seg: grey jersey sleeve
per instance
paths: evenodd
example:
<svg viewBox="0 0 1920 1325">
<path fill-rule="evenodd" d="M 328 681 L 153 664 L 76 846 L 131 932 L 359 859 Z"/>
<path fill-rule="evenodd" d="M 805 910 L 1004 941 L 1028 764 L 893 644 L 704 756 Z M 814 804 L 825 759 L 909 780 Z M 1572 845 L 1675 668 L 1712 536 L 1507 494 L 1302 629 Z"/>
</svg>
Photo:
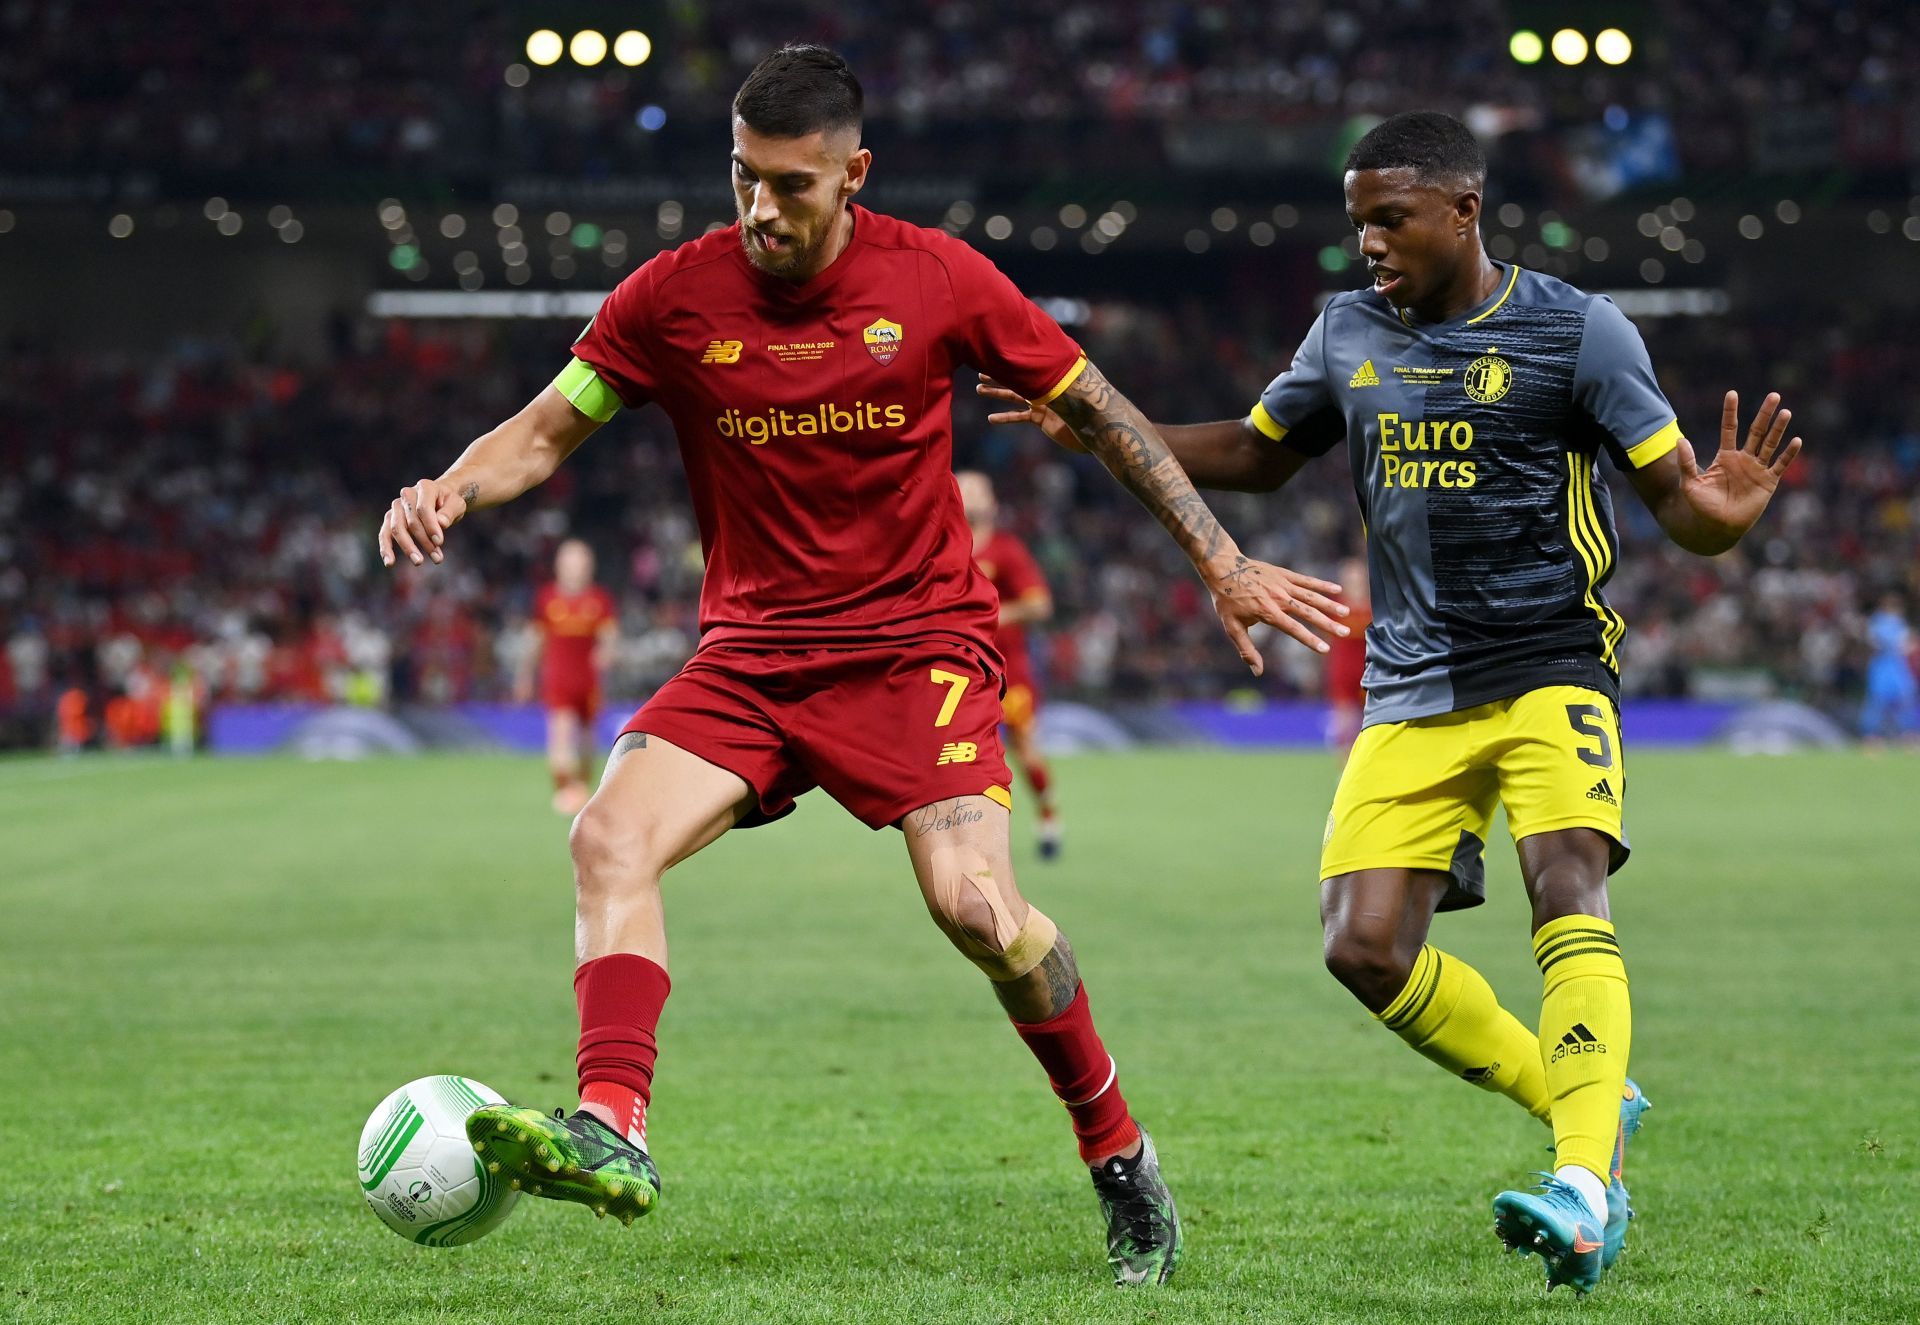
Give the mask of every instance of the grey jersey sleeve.
<svg viewBox="0 0 1920 1325">
<path fill-rule="evenodd" d="M 1249 414 L 1249 422 L 1263 435 L 1305 456 L 1323 455 L 1345 436 L 1345 422 L 1331 392 L 1325 369 L 1327 324 L 1333 308 L 1331 304 L 1315 320 L 1289 366 L 1267 386 Z"/>
<path fill-rule="evenodd" d="M 1636 327 L 1609 298 L 1595 297 L 1587 312 L 1575 373 L 1574 398 L 1576 406 L 1597 426 L 1617 467 L 1636 470 L 1659 459 L 1674 448 L 1680 433 L 1675 412 L 1659 387 L 1645 345 Z"/>
</svg>

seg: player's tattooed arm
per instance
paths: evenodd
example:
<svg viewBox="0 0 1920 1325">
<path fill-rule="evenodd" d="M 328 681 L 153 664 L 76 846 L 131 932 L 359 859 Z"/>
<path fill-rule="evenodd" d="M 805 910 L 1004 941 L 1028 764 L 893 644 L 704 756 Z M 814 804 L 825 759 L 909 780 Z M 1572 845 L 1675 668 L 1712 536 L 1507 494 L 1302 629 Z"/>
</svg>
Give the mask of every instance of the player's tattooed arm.
<svg viewBox="0 0 1920 1325">
<path fill-rule="evenodd" d="M 1308 457 L 1262 435 L 1246 417 L 1216 422 L 1180 425 L 1158 424 L 1152 425 L 1195 487 L 1204 489 L 1255 492 L 1275 491 L 1284 485 L 1306 464 Z M 1053 406 L 1037 405 L 990 377 L 984 375 L 976 386 L 977 395 L 1012 406 L 989 414 L 988 423 L 997 426 L 1028 424 L 1039 428 L 1051 440 L 1066 449 L 1083 452 L 1086 448 Z"/>
<path fill-rule="evenodd" d="M 1342 636 L 1349 630 L 1332 618 L 1346 615 L 1348 609 L 1325 595 L 1339 592 L 1339 586 L 1246 557 L 1221 526 L 1151 422 L 1091 364 L 1051 406 L 1084 445 L 1153 513 L 1192 561 L 1212 593 L 1222 625 L 1241 657 L 1257 676 L 1265 665 L 1247 630 L 1255 622 L 1265 621 L 1319 652 L 1328 648 L 1308 624 Z"/>
<path fill-rule="evenodd" d="M 423 478 L 405 487 L 389 506 L 377 533 L 377 548 L 383 564 L 391 567 L 399 554 L 416 565 L 443 562 L 446 532 L 472 510 L 504 504 L 547 479 L 567 456 L 601 425 L 576 408 L 556 387 L 548 386 L 520 412 L 474 441 L 438 479 Z"/>
<path fill-rule="evenodd" d="M 1052 407 L 1086 447 L 1151 511 L 1205 575 L 1214 564 L 1224 573 L 1238 572 L 1244 560 L 1152 425 L 1102 374 L 1091 362 Z"/>
</svg>

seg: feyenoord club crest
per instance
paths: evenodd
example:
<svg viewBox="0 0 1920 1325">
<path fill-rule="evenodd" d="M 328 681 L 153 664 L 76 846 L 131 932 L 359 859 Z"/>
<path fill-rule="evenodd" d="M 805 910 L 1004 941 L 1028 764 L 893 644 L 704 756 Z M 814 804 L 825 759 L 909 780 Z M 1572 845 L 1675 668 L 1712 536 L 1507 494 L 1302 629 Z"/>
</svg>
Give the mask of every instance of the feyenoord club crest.
<svg viewBox="0 0 1920 1325">
<path fill-rule="evenodd" d="M 876 360 L 883 365 L 890 364 L 902 348 L 904 332 L 898 323 L 882 318 L 863 329 L 863 337 L 866 347 Z"/>
</svg>

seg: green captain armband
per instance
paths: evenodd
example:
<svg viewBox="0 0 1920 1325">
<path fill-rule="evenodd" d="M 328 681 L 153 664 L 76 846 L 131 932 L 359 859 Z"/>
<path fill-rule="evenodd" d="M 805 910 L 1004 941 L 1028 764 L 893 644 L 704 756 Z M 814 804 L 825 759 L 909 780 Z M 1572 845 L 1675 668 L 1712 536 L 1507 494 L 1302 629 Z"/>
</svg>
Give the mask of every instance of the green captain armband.
<svg viewBox="0 0 1920 1325">
<path fill-rule="evenodd" d="M 624 405 L 615 391 L 603 380 L 592 366 L 576 357 L 553 380 L 552 385 L 578 409 L 596 422 L 603 423 L 610 420 Z"/>
</svg>

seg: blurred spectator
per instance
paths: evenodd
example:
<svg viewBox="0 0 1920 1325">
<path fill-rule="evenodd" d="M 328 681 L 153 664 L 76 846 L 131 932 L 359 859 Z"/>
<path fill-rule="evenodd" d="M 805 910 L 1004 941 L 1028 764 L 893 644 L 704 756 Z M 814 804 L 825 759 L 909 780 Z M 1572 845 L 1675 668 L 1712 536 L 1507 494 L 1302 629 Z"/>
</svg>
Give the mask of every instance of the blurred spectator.
<svg viewBox="0 0 1920 1325">
<path fill-rule="evenodd" d="M 555 481 L 502 511 L 482 513 L 456 532 L 444 567 L 379 569 L 372 554 L 374 524 L 398 484 L 432 471 L 539 390 L 564 352 L 564 332 L 549 323 L 362 323 L 334 361 L 311 373 L 251 360 L 228 345 L 188 339 L 158 358 L 18 353 L 0 383 L 0 741 L 63 739 L 79 744 L 154 730 L 157 682 L 184 661 L 212 701 L 449 702 L 507 694 L 534 585 L 559 539 L 574 534 L 594 545 L 623 618 L 609 695 L 637 698 L 672 674 L 695 646 L 701 555 L 670 430 L 657 410 L 621 417 L 572 457 Z M 1626 486 L 1614 492 L 1624 551 L 1606 594 L 1629 621 L 1624 678 L 1629 694 L 1790 694 L 1852 719 L 1865 689 L 1872 646 L 1865 607 L 1884 594 L 1920 595 L 1920 443 L 1897 395 L 1860 386 L 1920 379 L 1920 343 L 1857 315 L 1812 319 L 1800 316 L 1645 323 L 1653 359 L 1684 423 L 1709 448 L 1724 385 L 1781 385 L 1811 443 L 1763 526 L 1735 553 L 1706 561 L 1669 546 Z M 963 394 L 956 408 L 959 461 L 993 473 L 1009 524 L 1034 550 L 1056 592 L 1056 624 L 1035 649 L 1051 692 L 1102 701 L 1221 695 L 1250 684 L 1178 550 L 1094 461 L 1057 451 L 1034 430 L 986 430 L 985 409 Z M 1253 309 L 1242 324 L 1197 301 L 1165 307 L 1098 303 L 1079 338 L 1155 419 L 1184 423 L 1243 410 L 1293 347 Z M 1214 507 L 1252 554 L 1325 575 L 1362 546 L 1347 466 L 1335 455 L 1311 465 L 1278 497 L 1215 494 Z M 1271 639 L 1265 694 L 1319 694 L 1320 666 L 1304 651 Z M 1813 344 L 1793 339 L 1806 324 L 1832 328 Z"/>
<path fill-rule="evenodd" d="M 1606 143 L 1644 152 L 1643 125 L 1673 136 L 1687 171 L 1829 169 L 1836 157 L 1865 170 L 1911 161 L 1910 111 L 1920 76 L 1920 8 L 1899 1 L 1703 0 L 1625 10 L 1635 52 L 1625 65 L 1518 65 L 1506 51 L 1510 33 L 1539 20 L 1541 7 L 1482 0 L 1435 6 L 1400 0 L 1218 0 L 1199 6 L 1124 0 L 1044 6 L 985 0 L 906 9 L 884 0 L 811 0 L 775 7 L 735 0 L 642 9 L 659 23 L 648 65 L 528 68 L 523 47 L 539 6 L 367 6 L 336 0 L 278 7 L 219 0 L 191 6 L 57 0 L 0 6 L 0 167 L 15 170 L 229 173 L 298 187 L 317 167 L 465 180 L 491 172 L 587 178 L 706 174 L 732 93 L 758 57 L 786 40 L 818 40 L 842 49 L 862 77 L 891 171 L 942 175 L 1207 165 L 1252 170 L 1322 161 L 1349 117 L 1426 104 L 1470 114 L 1483 134 L 1520 133 L 1501 173 L 1509 188 L 1527 171 L 1548 184 L 1620 169 Z"/>
</svg>

